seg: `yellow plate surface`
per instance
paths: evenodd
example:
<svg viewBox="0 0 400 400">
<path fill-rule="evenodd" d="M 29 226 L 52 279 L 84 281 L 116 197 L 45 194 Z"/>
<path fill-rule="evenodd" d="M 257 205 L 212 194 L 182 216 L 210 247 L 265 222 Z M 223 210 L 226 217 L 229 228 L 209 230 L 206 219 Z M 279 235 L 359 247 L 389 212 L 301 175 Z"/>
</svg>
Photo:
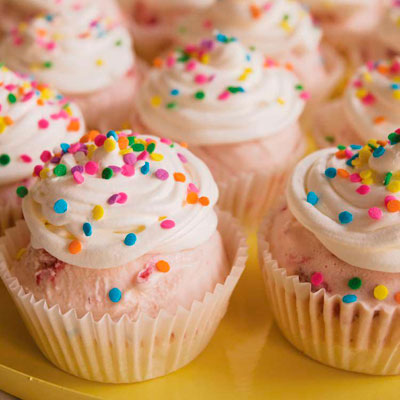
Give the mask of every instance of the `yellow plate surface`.
<svg viewBox="0 0 400 400">
<path fill-rule="evenodd" d="M 168 376 L 144 383 L 128 385 L 114 385 L 93 383 L 73 377 L 55 368 L 42 356 L 25 329 L 22 322 L 3 285 L 0 286 L 0 388 L 24 399 L 83 399 L 87 398 L 126 399 L 242 399 L 315 399 L 324 400 L 353 399 L 400 399 L 400 378 L 392 377 L 387 378 L 367 376 L 335 370 L 308 359 L 297 351 L 282 337 L 273 321 L 267 306 L 262 282 L 255 255 L 255 234 L 249 236 L 252 252 L 248 267 L 233 296 L 228 313 L 210 344 L 202 355 L 187 367 Z"/>
</svg>

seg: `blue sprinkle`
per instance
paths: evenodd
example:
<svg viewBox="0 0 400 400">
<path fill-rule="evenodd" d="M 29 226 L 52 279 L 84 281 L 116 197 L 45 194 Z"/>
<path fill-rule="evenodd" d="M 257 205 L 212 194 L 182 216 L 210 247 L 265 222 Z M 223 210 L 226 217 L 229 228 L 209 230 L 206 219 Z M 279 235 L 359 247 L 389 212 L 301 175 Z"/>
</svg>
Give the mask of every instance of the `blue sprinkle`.
<svg viewBox="0 0 400 400">
<path fill-rule="evenodd" d="M 141 167 L 141 173 L 144 175 L 148 174 L 150 169 L 150 166 L 148 162 L 144 162 L 146 163 Z"/>
<path fill-rule="evenodd" d="M 124 240 L 124 244 L 127 246 L 133 246 L 136 242 L 137 238 L 135 234 L 134 233 L 131 233 L 127 234 Z"/>
<path fill-rule="evenodd" d="M 83 230 L 85 235 L 89 237 L 90 236 L 92 235 L 92 225 L 90 223 L 86 222 L 83 225 Z"/>
<path fill-rule="evenodd" d="M 70 148 L 70 145 L 66 143 L 61 143 L 60 148 L 61 146 L 62 151 L 65 153 L 67 153 L 69 148 Z"/>
<path fill-rule="evenodd" d="M 373 151 L 373 157 L 378 158 L 382 156 L 385 152 L 385 148 L 382 146 L 381 146 L 377 148 Z"/>
<path fill-rule="evenodd" d="M 315 192 L 310 191 L 307 195 L 307 202 L 314 206 L 315 205 L 318 203 L 319 199 Z"/>
<path fill-rule="evenodd" d="M 351 146 L 350 144 L 351 149 L 355 150 L 359 150 L 363 148 L 362 147 L 361 145 L 352 144 Z"/>
<path fill-rule="evenodd" d="M 112 288 L 109 292 L 109 299 L 114 303 L 116 303 L 120 301 L 122 297 L 122 292 L 117 288 Z"/>
<path fill-rule="evenodd" d="M 228 41 L 228 40 L 227 36 L 221 33 L 218 33 L 216 36 L 216 40 L 222 43 L 227 43 Z"/>
<path fill-rule="evenodd" d="M 61 199 L 56 201 L 53 208 L 56 213 L 58 214 L 62 214 L 66 212 L 68 207 L 68 206 L 67 202 L 63 199 Z"/>
<path fill-rule="evenodd" d="M 347 224 L 352 222 L 353 220 L 353 216 L 350 212 L 346 211 L 344 211 L 339 214 L 339 221 L 343 224 Z"/>
<path fill-rule="evenodd" d="M 53 20 L 53 16 L 51 14 L 47 14 L 45 17 L 46 21 L 51 22 Z"/>
<path fill-rule="evenodd" d="M 394 83 L 391 85 L 392 89 L 396 90 L 400 89 L 400 84 Z"/>
<path fill-rule="evenodd" d="M 252 57 L 251 56 L 248 52 L 246 55 L 246 61 L 250 62 Z"/>
<path fill-rule="evenodd" d="M 358 153 L 356 154 L 348 160 L 346 161 L 346 165 L 350 166 L 350 167 L 354 168 L 353 164 L 352 166 L 352 161 L 359 157 L 359 154 Z"/>
<path fill-rule="evenodd" d="M 331 167 L 332 168 L 327 168 L 325 171 L 325 173 L 326 177 L 331 178 L 331 179 L 336 177 L 337 173 L 336 169 Z"/>
<path fill-rule="evenodd" d="M 357 301 L 357 296 L 353 294 L 348 294 L 350 295 L 344 295 L 342 299 L 343 303 L 353 303 Z"/>
<path fill-rule="evenodd" d="M 116 140 L 114 141 L 118 141 L 118 137 L 115 131 L 111 130 L 106 134 L 107 138 L 113 137 Z"/>
<path fill-rule="evenodd" d="M 178 93 L 180 93 L 178 89 L 172 89 L 170 93 L 172 96 L 176 96 L 180 94 Z"/>
</svg>

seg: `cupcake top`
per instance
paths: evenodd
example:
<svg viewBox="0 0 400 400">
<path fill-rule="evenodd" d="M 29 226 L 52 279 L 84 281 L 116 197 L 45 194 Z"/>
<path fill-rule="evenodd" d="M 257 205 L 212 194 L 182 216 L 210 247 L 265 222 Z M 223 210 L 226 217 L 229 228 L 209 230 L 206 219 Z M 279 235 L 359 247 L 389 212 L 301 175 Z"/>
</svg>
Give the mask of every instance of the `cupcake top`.
<svg viewBox="0 0 400 400">
<path fill-rule="evenodd" d="M 84 122 L 80 111 L 77 106 L 52 89 L 29 78 L 16 74 L 1 64 L 0 69 L 0 185 L 18 181 L 31 176 L 33 166 L 43 160 L 48 158 L 53 147 L 61 142 L 71 143 L 77 140 L 82 136 L 84 129 Z"/>
<path fill-rule="evenodd" d="M 145 3 L 148 7 L 161 12 L 166 12 L 187 11 L 196 10 L 208 7 L 213 4 L 216 0 L 170 0 L 166 1 L 154 0 L 145 0 Z"/>
<path fill-rule="evenodd" d="M 75 7 L 65 8 L 60 12 L 49 14 L 41 14 L 30 19 L 25 23 L 21 23 L 10 31 L 0 47 L 0 56 L 8 65 L 16 70 L 34 74 L 37 79 L 47 82 L 64 93 L 75 94 L 87 93 L 111 86 L 114 80 L 126 74 L 133 66 L 134 58 L 131 48 L 131 41 L 127 31 L 116 18 L 103 15 L 101 9 L 95 5 L 88 5 L 84 7 Z"/>
<path fill-rule="evenodd" d="M 234 39 L 218 33 L 216 39 L 204 40 L 198 45 L 190 45 L 162 59 L 157 59 L 153 68 L 139 89 L 136 99 L 137 112 L 142 123 L 153 133 L 177 140 L 183 140 L 195 145 L 210 144 L 235 143 L 262 138 L 272 135 L 296 122 L 302 112 L 307 94 L 295 75 L 290 71 L 269 60 L 265 60 L 259 52 L 249 50 Z"/>
<path fill-rule="evenodd" d="M 388 135 L 388 140 L 371 140 L 364 146 L 356 145 L 322 150 L 312 154 L 298 164 L 288 185 L 287 194 L 289 208 L 298 221 L 313 233 L 329 251 L 348 264 L 371 270 L 387 272 L 400 272 L 400 226 L 398 222 L 398 214 L 400 207 L 400 128 Z"/>
<path fill-rule="evenodd" d="M 269 56 L 278 58 L 292 52 L 300 54 L 317 51 L 321 37 L 322 32 L 314 25 L 310 15 L 298 2 L 290 0 L 275 0 L 271 1 L 259 0 L 250 2 L 246 0 L 220 0 L 212 7 L 201 14 L 184 19 L 179 26 L 178 30 L 181 40 L 193 42 L 210 35 L 217 30 L 238 38 L 245 44 L 256 48 Z"/>
<path fill-rule="evenodd" d="M 68 146 L 64 144 L 55 151 L 55 159 L 45 164 L 39 173 L 40 177 L 23 201 L 23 213 L 31 233 L 31 243 L 34 248 L 42 248 L 60 260 L 76 266 L 101 269 L 121 266 L 145 254 L 166 253 L 191 249 L 207 241 L 216 230 L 217 216 L 213 209 L 218 197 L 217 187 L 206 165 L 185 148 L 166 139 L 135 134 L 130 131 L 110 132 L 105 136 L 93 130 L 79 142 Z"/>
<path fill-rule="evenodd" d="M 360 68 L 347 89 L 344 98 L 344 111 L 348 121 L 364 142 L 370 138 L 385 139 L 388 132 L 395 131 L 400 125 L 400 57 L 390 61 L 371 62 Z"/>
<path fill-rule="evenodd" d="M 334 15 L 340 17 L 348 17 L 353 15 L 361 10 L 369 8 L 373 4 L 381 0 L 301 0 L 303 4 L 307 5 L 311 10 L 313 12 L 319 15 L 327 14 Z"/>
<path fill-rule="evenodd" d="M 392 4 L 388 9 L 386 14 L 379 28 L 378 33 L 381 39 L 389 49 L 397 53 L 400 53 L 400 0 L 392 0 Z"/>
</svg>

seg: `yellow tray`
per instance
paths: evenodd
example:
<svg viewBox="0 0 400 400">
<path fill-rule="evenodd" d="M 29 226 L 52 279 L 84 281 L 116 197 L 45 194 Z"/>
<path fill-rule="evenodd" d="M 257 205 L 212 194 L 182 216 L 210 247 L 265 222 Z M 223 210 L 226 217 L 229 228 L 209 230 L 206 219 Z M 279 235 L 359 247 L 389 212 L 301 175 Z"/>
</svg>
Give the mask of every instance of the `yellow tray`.
<svg viewBox="0 0 400 400">
<path fill-rule="evenodd" d="M 117 399 L 210 399 L 316 399 L 320 400 L 339 399 L 400 399 L 400 378 L 392 377 L 387 378 L 366 376 L 332 369 L 309 359 L 293 348 L 280 334 L 267 307 L 263 286 L 255 255 L 256 251 L 255 234 L 250 234 L 249 241 L 252 249 L 248 267 L 233 296 L 228 313 L 207 349 L 190 365 L 168 376 L 144 383 L 127 385 L 98 384 L 73 377 L 52 366 L 41 354 L 31 339 L 3 285 L 0 283 L 0 389 L 24 399 L 87 399 L 94 398 Z"/>
</svg>

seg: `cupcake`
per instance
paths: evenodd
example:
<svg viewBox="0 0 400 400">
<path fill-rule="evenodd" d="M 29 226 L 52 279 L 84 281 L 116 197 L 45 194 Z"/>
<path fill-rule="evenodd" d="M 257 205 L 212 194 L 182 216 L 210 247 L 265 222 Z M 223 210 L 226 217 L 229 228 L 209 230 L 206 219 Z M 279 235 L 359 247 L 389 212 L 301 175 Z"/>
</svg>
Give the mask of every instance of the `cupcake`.
<svg viewBox="0 0 400 400">
<path fill-rule="evenodd" d="M 79 142 L 56 150 L 59 162 L 56 166 L 47 163 L 42 167 L 49 172 L 33 185 L 23 202 L 24 220 L 6 232 L 6 237 L 0 243 L 0 273 L 36 342 L 46 357 L 58 367 L 72 374 L 91 380 L 116 383 L 142 381 L 164 375 L 181 367 L 196 357 L 207 345 L 225 312 L 229 298 L 243 270 L 246 259 L 245 239 L 230 214 L 217 213 L 214 207 L 218 197 L 218 189 L 206 165 L 186 149 L 166 139 L 136 134 L 129 131 L 110 131 L 106 136 L 92 131 Z M 65 173 L 60 177 L 55 171 L 62 166 Z"/>
<path fill-rule="evenodd" d="M 27 77 L 16 74 L 1 64 L 0 69 L 0 234 L 22 216 L 21 211 L 21 202 L 33 180 L 32 173 L 34 166 L 34 175 L 42 174 L 40 166 L 35 167 L 41 160 L 50 160 L 51 155 L 49 151 L 57 144 L 62 142 L 66 145 L 77 140 L 82 136 L 85 126 L 80 110 L 77 106 L 46 85 L 41 84 Z"/>
<path fill-rule="evenodd" d="M 40 14 L 28 20 L 27 24 L 19 24 L 10 30 L 0 46 L 0 56 L 12 69 L 32 74 L 38 79 L 50 84 L 73 99 L 82 109 L 87 125 L 92 128 L 98 128 L 106 125 L 116 127 L 120 126 L 127 121 L 131 105 L 138 81 L 138 71 L 131 48 L 131 40 L 127 31 L 116 18 L 105 15 L 98 6 L 91 4 L 77 8 L 73 7 L 63 8 L 52 14 Z"/>
<path fill-rule="evenodd" d="M 277 322 L 283 334 L 296 347 L 308 356 L 330 366 L 346 370 L 376 375 L 396 375 L 400 373 L 400 355 L 398 345 L 400 331 L 399 316 L 400 292 L 399 237 L 397 229 L 400 204 L 398 197 L 400 189 L 400 129 L 390 134 L 387 141 L 371 140 L 364 146 L 354 145 L 338 151 L 334 148 L 324 149 L 312 154 L 298 164 L 288 184 L 285 203 L 267 218 L 260 236 L 260 249 L 262 269 L 268 297 Z"/>
<path fill-rule="evenodd" d="M 308 6 L 312 14 L 324 30 L 324 34 L 328 41 L 345 53 L 353 65 L 357 66 L 369 60 L 379 58 L 379 53 L 377 53 L 377 47 L 373 45 L 375 41 L 376 29 L 379 24 L 385 9 L 385 5 L 383 0 L 301 0 L 307 6 Z"/>
<path fill-rule="evenodd" d="M 312 95 L 313 100 L 329 95 L 344 73 L 344 64 L 339 56 L 328 45 L 320 47 L 322 31 L 314 25 L 310 15 L 300 3 L 290 0 L 275 0 L 267 2 L 263 0 L 248 2 L 241 0 L 220 0 L 212 7 L 199 14 L 183 19 L 178 25 L 176 32 L 176 40 L 181 43 L 193 43 L 211 34 L 216 30 L 237 38 L 243 43 L 256 49 L 273 60 L 293 68 Z"/>
<path fill-rule="evenodd" d="M 388 9 L 379 27 L 378 34 L 379 38 L 382 43 L 387 56 L 389 57 L 393 56 L 400 55 L 400 0 L 392 0 L 391 6 Z"/>
<path fill-rule="evenodd" d="M 305 142 L 298 121 L 308 95 L 296 76 L 289 70 L 269 61 L 256 51 L 249 50 L 233 38 L 218 33 L 215 39 L 204 40 L 198 45 L 190 45 L 169 55 L 151 70 L 138 91 L 136 99 L 136 117 L 132 124 L 147 133 L 189 143 L 192 151 L 206 162 L 221 188 L 221 205 L 226 201 L 233 201 L 235 205 L 235 215 L 257 217 L 272 199 L 274 191 L 284 182 L 284 177 L 291 167 L 305 152 Z M 227 193 L 223 187 L 229 181 Z"/>
<path fill-rule="evenodd" d="M 371 62 L 360 68 L 350 82 L 342 98 L 327 103 L 321 106 L 314 118 L 313 125 L 314 136 L 319 146 L 324 147 L 332 145 L 348 145 L 354 143 L 364 142 L 372 138 L 376 138 L 382 140 L 386 139 L 387 132 L 393 131 L 400 126 L 400 58 L 396 58 L 390 61 Z"/>
<path fill-rule="evenodd" d="M 146 60 L 151 61 L 163 51 L 171 45 L 174 31 L 174 25 L 178 18 L 198 12 L 214 3 L 216 0 L 149 0 L 120 0 L 121 7 L 125 12 L 125 17 L 131 33 L 134 39 L 135 48 L 138 54 Z"/>
</svg>

